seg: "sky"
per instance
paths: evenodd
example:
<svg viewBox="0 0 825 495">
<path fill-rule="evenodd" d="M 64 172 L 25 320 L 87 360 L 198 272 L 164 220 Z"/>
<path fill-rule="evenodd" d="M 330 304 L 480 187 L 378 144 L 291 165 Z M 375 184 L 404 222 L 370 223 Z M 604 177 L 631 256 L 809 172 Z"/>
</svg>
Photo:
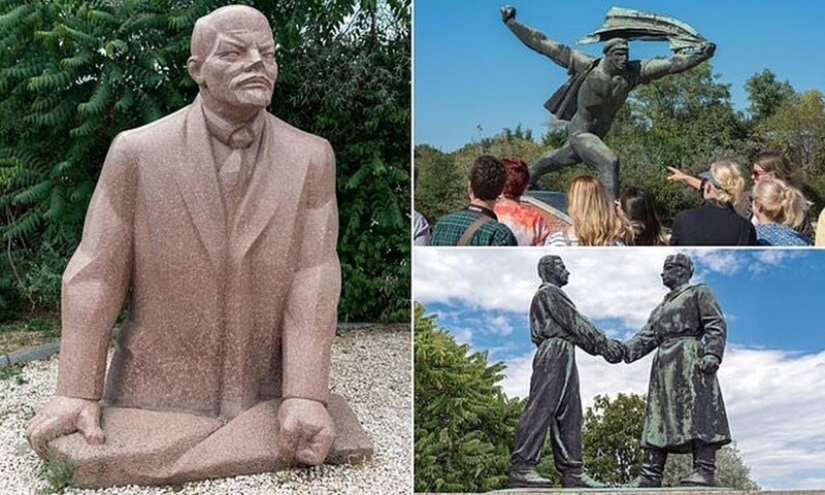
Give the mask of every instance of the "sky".
<svg viewBox="0 0 825 495">
<path fill-rule="evenodd" d="M 728 414 L 733 439 L 753 479 L 764 489 L 812 489 L 825 487 L 825 350 L 825 329 L 822 324 L 823 284 L 825 277 L 825 250 L 767 249 L 686 250 L 697 266 L 691 283 L 707 283 L 715 293 L 729 326 L 726 352 L 718 374 Z M 602 248 L 545 249 L 421 248 L 414 249 L 413 298 L 425 306 L 426 314 L 437 314 L 436 326 L 448 330 L 457 341 L 469 344 L 473 351 L 488 351 L 489 363 L 501 361 L 508 365 L 502 387 L 510 397 L 527 397 L 534 347 L 530 340 L 527 314 L 531 300 L 540 282 L 535 268 L 540 257 L 552 253 L 561 255 L 571 275 L 564 289 L 579 310 L 612 338 L 627 339 L 643 326 L 651 311 L 669 290 L 661 284 L 660 273 L 665 256 L 677 252 L 670 248 L 637 248 L 630 249 Z M 652 354 L 632 364 L 609 365 L 602 359 L 577 350 L 583 406 L 588 407 L 596 394 L 646 393 Z"/>
<path fill-rule="evenodd" d="M 501 21 L 499 10 L 505 0 L 415 0 L 414 16 L 414 143 L 432 145 L 444 152 L 451 152 L 470 142 L 497 135 L 505 128 L 514 129 L 520 124 L 538 138 L 547 131 L 546 124 L 551 116 L 543 107 L 544 102 L 568 77 L 565 70 L 521 43 Z M 821 27 L 825 14 L 825 2 L 806 0 L 729 0 L 721 1 L 699 0 L 686 1 L 636 0 L 625 2 L 598 0 L 557 1 L 537 0 L 512 0 L 519 20 L 556 40 L 596 56 L 601 56 L 601 44 L 575 45 L 579 39 L 600 27 L 609 8 L 617 6 L 669 16 L 689 24 L 707 39 L 717 44 L 717 51 L 711 62 L 720 82 L 731 85 L 732 103 L 737 110 L 746 111 L 748 106 L 745 83 L 749 77 L 767 68 L 776 74 L 780 81 L 788 80 L 796 91 L 825 90 L 825 64 L 821 63 L 823 42 Z M 630 44 L 631 59 L 671 55 L 667 42 L 634 41 Z"/>
</svg>

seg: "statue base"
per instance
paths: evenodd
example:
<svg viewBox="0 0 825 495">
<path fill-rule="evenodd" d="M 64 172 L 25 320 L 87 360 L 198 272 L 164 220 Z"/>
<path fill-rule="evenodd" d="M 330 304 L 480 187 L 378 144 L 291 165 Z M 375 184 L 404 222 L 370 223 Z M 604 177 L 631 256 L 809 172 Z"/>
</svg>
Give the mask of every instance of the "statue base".
<svg viewBox="0 0 825 495">
<path fill-rule="evenodd" d="M 202 417 L 183 413 L 163 412 L 117 407 L 103 407 L 101 425 L 107 438 L 103 445 L 89 445 L 78 432 L 50 442 L 51 458 L 73 473 L 72 485 L 81 488 L 97 488 L 128 484 L 143 485 L 177 484 L 199 480 L 271 472 L 291 466 L 278 456 L 276 445 L 278 433 L 277 412 L 281 399 L 260 403 L 228 422 L 215 418 Z M 336 430 L 336 437 L 326 460 L 328 464 L 358 463 L 372 458 L 373 444 L 344 398 L 332 393 L 328 405 Z"/>
</svg>

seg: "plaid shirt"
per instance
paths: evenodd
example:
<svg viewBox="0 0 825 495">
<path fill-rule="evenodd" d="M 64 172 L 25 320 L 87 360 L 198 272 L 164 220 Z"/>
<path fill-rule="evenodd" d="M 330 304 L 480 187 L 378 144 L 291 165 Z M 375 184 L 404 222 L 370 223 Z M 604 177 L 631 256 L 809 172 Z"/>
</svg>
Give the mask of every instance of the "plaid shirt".
<svg viewBox="0 0 825 495">
<path fill-rule="evenodd" d="M 486 208 L 470 205 L 467 209 L 449 214 L 439 220 L 432 230 L 430 245 L 437 246 L 455 246 L 469 226 L 482 215 L 490 216 L 494 221 L 487 222 L 477 229 L 468 242 L 467 246 L 518 246 L 518 241 L 507 226 L 497 221 L 497 218 L 493 211 Z"/>
</svg>

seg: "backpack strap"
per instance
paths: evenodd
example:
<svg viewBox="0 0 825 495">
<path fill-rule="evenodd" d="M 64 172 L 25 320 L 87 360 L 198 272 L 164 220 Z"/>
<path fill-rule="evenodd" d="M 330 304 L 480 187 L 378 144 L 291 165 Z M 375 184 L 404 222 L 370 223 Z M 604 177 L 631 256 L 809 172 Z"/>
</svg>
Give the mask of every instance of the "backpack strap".
<svg viewBox="0 0 825 495">
<path fill-rule="evenodd" d="M 465 246 L 469 241 L 475 232 L 483 225 L 488 222 L 493 220 L 488 216 L 483 214 L 468 226 L 459 240 L 456 246 Z"/>
</svg>

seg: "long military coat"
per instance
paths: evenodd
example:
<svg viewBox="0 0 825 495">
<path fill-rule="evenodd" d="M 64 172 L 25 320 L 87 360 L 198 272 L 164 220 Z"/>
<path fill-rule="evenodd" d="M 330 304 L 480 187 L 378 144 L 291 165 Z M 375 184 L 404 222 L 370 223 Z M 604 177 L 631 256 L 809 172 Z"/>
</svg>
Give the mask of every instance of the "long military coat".
<svg viewBox="0 0 825 495">
<path fill-rule="evenodd" d="M 625 343 L 628 351 L 627 359 L 630 363 L 656 349 L 650 376 L 645 423 L 641 443 L 643 447 L 652 447 L 674 452 L 690 452 L 693 441 L 721 445 L 731 442 L 724 402 L 716 375 L 704 373 L 698 366 L 704 354 L 712 354 L 722 361 L 726 339 L 726 325 L 720 308 L 711 290 L 705 284 L 691 285 L 685 284 L 672 290 L 652 312 L 648 321 L 641 331 Z"/>
<path fill-rule="evenodd" d="M 335 249 L 338 230 L 333 152 L 327 141 L 303 132 L 267 113 L 245 194 L 232 215 L 225 210 L 200 100 L 152 124 L 121 133 L 112 143 L 86 217 L 82 241 L 64 273 L 62 300 L 63 335 L 58 383 L 59 395 L 92 399 L 102 398 L 110 332 L 128 296 L 129 315 L 118 340 L 108 375 L 105 400 L 117 405 L 157 410 L 171 410 L 231 418 L 265 399 L 282 396 L 326 401 L 328 393 L 329 353 L 335 330 L 341 271 Z"/>
</svg>

